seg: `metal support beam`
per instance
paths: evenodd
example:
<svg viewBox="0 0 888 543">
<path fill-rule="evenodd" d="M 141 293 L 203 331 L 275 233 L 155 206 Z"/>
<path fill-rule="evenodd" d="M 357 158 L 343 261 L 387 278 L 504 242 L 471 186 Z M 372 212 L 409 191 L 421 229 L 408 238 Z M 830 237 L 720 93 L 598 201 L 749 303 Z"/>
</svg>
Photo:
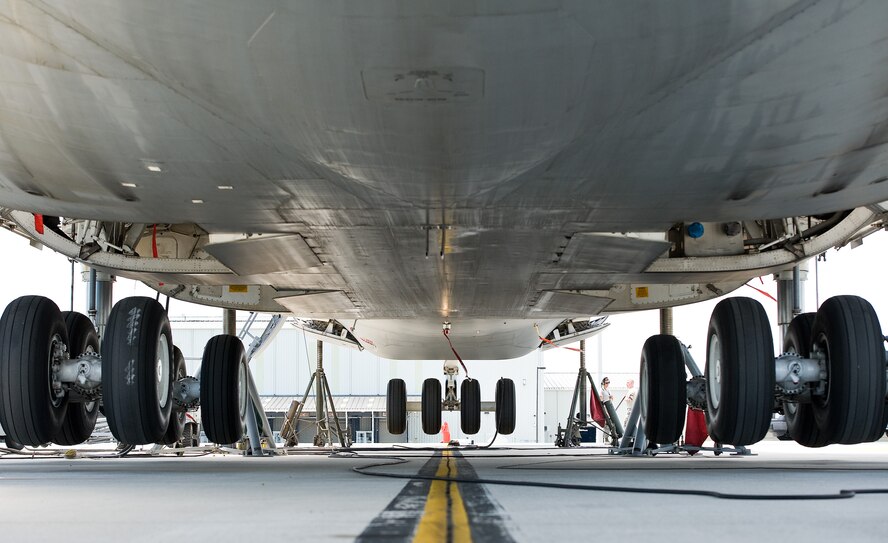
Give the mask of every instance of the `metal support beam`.
<svg viewBox="0 0 888 543">
<path fill-rule="evenodd" d="M 263 425 L 259 429 L 261 435 L 267 439 L 268 449 L 276 449 L 276 445 L 274 441 L 274 436 L 271 425 L 263 406 L 261 400 L 255 380 L 253 379 L 252 372 L 248 370 L 247 374 L 250 403 L 255 414 L 258 422 Z"/>
<path fill-rule="evenodd" d="M 673 309 L 669 307 L 659 309 L 660 325 L 660 334 L 670 335 L 674 335 L 673 318 Z"/>
<path fill-rule="evenodd" d="M 261 446 L 261 439 L 259 435 L 257 420 L 256 421 L 257 415 L 252 399 L 247 402 L 246 419 L 247 430 L 250 446 L 250 453 L 255 457 L 259 457 L 264 456 Z"/>
<path fill-rule="evenodd" d="M 693 357 L 690 352 L 686 345 L 685 346 L 682 342 L 681 346 L 684 357 L 684 362 L 686 367 L 688 371 L 692 377 L 699 377 L 703 376 L 703 372 L 699 368 Z"/>
<path fill-rule="evenodd" d="M 237 335 L 236 322 L 236 310 L 232 309 L 223 309 L 223 334 L 230 335 Z"/>
<path fill-rule="evenodd" d="M 97 278 L 96 271 L 90 268 L 87 272 L 86 268 L 83 273 L 84 277 L 84 281 L 87 282 L 87 297 L 86 301 L 87 311 L 87 315 L 95 326 L 96 322 L 96 315 L 97 311 L 96 306 L 96 286 Z"/>
<path fill-rule="evenodd" d="M 96 293 L 96 327 L 97 333 L 100 339 L 104 337 L 104 333 L 112 307 L 113 301 L 112 295 L 115 278 L 107 274 L 101 273 L 97 276 Z"/>
<path fill-rule="evenodd" d="M 643 440 L 645 438 L 640 423 L 641 402 L 636 401 L 633 405 L 625 430 L 620 443 L 620 450 L 627 450 L 639 441 L 639 434 Z"/>
<path fill-rule="evenodd" d="M 87 283 L 87 297 L 86 301 L 87 315 L 92 321 L 96 329 L 100 340 L 103 336 L 105 327 L 112 308 L 112 302 L 113 284 L 115 280 L 114 276 L 104 272 L 99 272 L 94 269 L 84 266 L 82 272 L 82 280 Z"/>
<path fill-rule="evenodd" d="M 281 315 L 275 315 L 271 318 L 262 334 L 258 337 L 251 334 L 250 329 L 256 318 L 256 313 L 251 313 L 243 328 L 237 336 L 242 340 L 248 337 L 254 339 L 246 349 L 247 357 L 247 377 L 248 395 L 247 426 L 251 449 L 254 456 L 262 456 L 260 430 L 262 435 L 267 438 L 268 448 L 276 449 L 270 422 L 262 405 L 260 396 L 252 374 L 250 363 L 255 356 L 267 347 L 281 329 L 286 319 Z M 236 310 L 226 309 L 223 315 L 223 326 L 227 333 L 231 333 L 228 329 L 236 324 Z"/>
<path fill-rule="evenodd" d="M 777 286 L 778 322 L 779 332 L 779 345 L 782 346 L 788 326 L 794 317 L 804 312 L 803 302 L 804 294 L 803 282 L 807 276 L 807 263 L 803 266 L 796 265 L 791 269 L 776 274 Z"/>
</svg>

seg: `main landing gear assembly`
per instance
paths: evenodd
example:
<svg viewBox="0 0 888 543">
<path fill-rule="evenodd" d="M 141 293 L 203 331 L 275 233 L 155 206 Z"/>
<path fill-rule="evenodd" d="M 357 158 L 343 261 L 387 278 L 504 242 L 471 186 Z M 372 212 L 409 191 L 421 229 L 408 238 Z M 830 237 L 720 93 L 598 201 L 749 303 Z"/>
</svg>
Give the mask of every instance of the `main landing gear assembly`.
<svg viewBox="0 0 888 543">
<path fill-rule="evenodd" d="M 820 447 L 830 444 L 853 444 L 874 441 L 884 435 L 886 424 L 886 357 L 880 325 L 874 309 L 867 301 L 855 296 L 837 296 L 826 301 L 816 313 L 803 313 L 793 319 L 786 332 L 782 355 L 775 357 L 772 337 L 765 309 L 751 298 L 729 298 L 720 302 L 712 313 L 708 332 L 705 373 L 686 382 L 685 366 L 695 367 L 687 351 L 673 335 L 652 336 L 645 344 L 641 359 L 641 387 L 636 409 L 640 410 L 640 426 L 647 438 L 657 443 L 674 443 L 679 439 L 684 425 L 686 405 L 704 410 L 709 434 L 716 443 L 742 447 L 760 441 L 769 429 L 773 412 L 785 414 L 789 435 L 799 444 L 809 447 Z"/>
<path fill-rule="evenodd" d="M 51 300 L 38 296 L 25 296 L 10 303 L 0 318 L 0 423 L 6 431 L 8 443 L 37 446 L 52 442 L 64 445 L 76 445 L 86 440 L 93 431 L 100 406 L 116 439 L 126 444 L 179 443 L 186 429 L 186 410 L 201 406 L 204 429 L 209 440 L 222 444 L 234 443 L 243 437 L 247 410 L 248 379 L 244 346 L 236 336 L 223 335 L 212 338 L 204 350 L 200 380 L 186 375 L 184 358 L 173 342 L 169 321 L 163 306 L 152 298 L 134 297 L 122 300 L 111 309 L 101 346 L 90 318 L 78 313 L 61 311 Z"/>
<path fill-rule="evenodd" d="M 456 379 L 459 373 L 459 364 L 455 361 L 444 361 L 445 387 L 442 400 L 442 385 L 438 379 L 430 378 L 423 381 L 421 400 L 421 420 L 423 432 L 433 436 L 441 431 L 443 410 L 460 410 L 460 430 L 467 435 L 476 435 L 481 429 L 481 388 L 478 380 L 467 377 L 460 384 L 458 397 Z M 495 415 L 496 433 L 504 435 L 512 434 L 515 430 L 516 416 L 515 384 L 511 379 L 501 378 L 496 382 L 495 397 Z M 393 379 L 388 382 L 387 395 L 387 428 L 389 432 L 396 435 L 403 434 L 407 428 L 407 398 L 405 381 L 401 379 Z"/>
</svg>

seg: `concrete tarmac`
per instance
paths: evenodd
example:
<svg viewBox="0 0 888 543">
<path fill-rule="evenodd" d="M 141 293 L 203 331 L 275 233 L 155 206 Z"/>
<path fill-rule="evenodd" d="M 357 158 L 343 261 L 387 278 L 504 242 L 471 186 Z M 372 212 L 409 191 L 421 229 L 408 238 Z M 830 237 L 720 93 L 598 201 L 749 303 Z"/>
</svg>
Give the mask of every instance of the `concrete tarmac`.
<svg viewBox="0 0 888 543">
<path fill-rule="evenodd" d="M 357 453 L 317 454 L 301 447 L 296 454 L 265 459 L 221 454 L 152 457 L 138 452 L 124 458 L 95 458 L 96 450 L 85 450 L 78 459 L 0 455 L 0 541 L 231 541 L 248 539 L 252 541 L 511 541 L 632 540 L 641 536 L 671 540 L 701 538 L 723 541 L 885 541 L 888 537 L 888 442 L 807 450 L 793 443 L 768 441 L 752 447 L 755 456 L 673 455 L 633 458 L 610 456 L 602 449 L 558 450 L 546 445 L 481 450 L 360 449 Z M 660 493 L 677 491 L 723 492 L 729 496 Z M 848 492 L 861 489 L 878 491 L 872 495 Z M 457 479 L 464 482 L 433 481 L 436 477 Z"/>
</svg>

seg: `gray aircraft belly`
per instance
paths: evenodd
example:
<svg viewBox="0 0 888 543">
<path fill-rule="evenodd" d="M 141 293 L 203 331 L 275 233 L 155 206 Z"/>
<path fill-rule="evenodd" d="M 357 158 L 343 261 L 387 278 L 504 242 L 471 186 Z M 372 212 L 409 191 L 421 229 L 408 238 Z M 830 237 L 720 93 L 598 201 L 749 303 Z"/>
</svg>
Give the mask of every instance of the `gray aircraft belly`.
<svg viewBox="0 0 888 543">
<path fill-rule="evenodd" d="M 680 221 L 723 221 L 823 213 L 888 200 L 888 69 L 888 3 L 876 0 L 837 4 L 816 1 L 631 3 L 569 1 L 423 2 L 363 2 L 109 1 L 7 0 L 0 9 L 0 206 L 70 217 L 157 223 L 197 223 L 208 231 L 301 234 L 333 272 L 324 274 L 331 282 L 348 285 L 347 295 L 362 315 L 377 317 L 436 317 L 458 311 L 467 317 L 555 315 L 575 310 L 575 300 L 539 299 L 570 234 L 661 231 Z M 592 237 L 571 273 L 594 272 L 605 287 L 609 276 L 637 273 L 664 250 L 656 244 L 617 248 Z"/>
</svg>

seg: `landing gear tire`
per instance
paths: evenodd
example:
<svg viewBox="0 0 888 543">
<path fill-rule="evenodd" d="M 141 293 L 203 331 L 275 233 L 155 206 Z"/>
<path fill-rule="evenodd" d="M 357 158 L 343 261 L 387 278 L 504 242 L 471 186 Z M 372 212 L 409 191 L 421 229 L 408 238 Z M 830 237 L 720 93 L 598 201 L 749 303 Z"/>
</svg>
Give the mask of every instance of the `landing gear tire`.
<svg viewBox="0 0 888 543">
<path fill-rule="evenodd" d="M 496 428 L 498 434 L 504 435 L 508 435 L 514 432 L 516 423 L 516 410 L 515 387 L 514 382 L 510 379 L 502 378 L 497 381 L 495 393 L 495 406 Z"/>
<path fill-rule="evenodd" d="M 818 429 L 834 443 L 849 444 L 873 441 L 880 437 L 885 428 L 882 424 L 885 405 L 885 355 L 880 323 L 872 306 L 864 299 L 854 296 L 838 296 L 826 300 L 817 312 L 812 331 L 813 343 L 812 353 L 822 353 L 826 357 L 828 378 L 826 395 L 822 397 L 814 396 L 812 405 Z"/>
<path fill-rule="evenodd" d="M 784 402 L 784 414 L 789 437 L 801 445 L 813 448 L 823 447 L 830 444 L 829 436 L 820 432 L 817 426 L 813 408 L 810 403 Z M 784 340 L 783 351 L 787 353 L 795 353 L 803 357 L 809 357 L 812 344 L 812 332 L 816 313 L 805 313 L 794 317 L 787 329 Z"/>
<path fill-rule="evenodd" d="M 0 318 L 0 422 L 7 435 L 7 440 L 26 446 L 37 446 L 52 441 L 59 432 L 68 406 L 67 398 L 58 388 L 53 386 L 53 365 L 67 357 L 64 350 L 68 344 L 67 329 L 57 306 L 48 298 L 37 296 L 25 296 L 15 300 L 8 305 Z"/>
<path fill-rule="evenodd" d="M 183 432 L 182 442 L 184 447 L 197 447 L 200 445 L 199 440 L 199 430 L 196 424 L 192 423 L 189 423 L 185 425 Z"/>
<path fill-rule="evenodd" d="M 56 444 L 70 446 L 81 444 L 88 439 L 94 430 L 98 413 L 99 401 L 69 402 L 60 430 L 53 440 Z M 99 352 L 99 338 L 91 321 L 87 316 L 76 312 L 66 311 L 61 313 L 68 332 L 69 344 L 69 354 L 72 358 L 85 354 L 94 354 Z"/>
<path fill-rule="evenodd" d="M 219 335 L 210 339 L 206 346 L 203 354 L 200 380 L 201 384 L 200 394 L 202 421 L 207 438 L 211 441 L 220 444 L 228 444 L 235 443 L 243 437 L 248 397 L 247 369 L 245 352 L 242 342 L 237 337 L 229 335 Z"/>
<path fill-rule="evenodd" d="M 741 446 L 756 443 L 765 437 L 769 429 L 773 404 L 773 396 L 775 384 L 773 340 L 767 316 L 761 304 L 750 298 L 735 297 L 722 300 L 714 309 L 710 320 L 707 342 L 708 347 L 705 377 L 707 385 L 707 404 L 706 419 L 710 434 L 714 442 Z"/>
<path fill-rule="evenodd" d="M 478 433 L 480 429 L 481 419 L 481 401 L 480 384 L 477 379 L 466 379 L 461 383 L 460 398 L 461 417 L 460 419 L 462 433 L 469 435 L 473 435 Z"/>
<path fill-rule="evenodd" d="M 153 299 L 145 297 L 131 297 L 118 302 L 111 311 L 102 344 L 102 370 L 103 404 L 111 432 L 118 441 L 133 445 L 156 443 L 162 440 L 167 428 L 171 414 L 174 360 L 172 336 L 169 321 L 162 305 Z"/>
<path fill-rule="evenodd" d="M 655 335 L 647 339 L 642 350 L 640 370 L 640 379 L 641 387 L 639 397 L 641 418 L 644 425 L 644 430 L 649 440 L 658 443 L 672 443 L 678 440 L 684 427 L 687 400 L 686 377 L 683 352 L 680 342 L 672 335 Z"/>
<path fill-rule="evenodd" d="M 406 385 L 404 379 L 392 379 L 388 382 L 386 399 L 387 419 L 387 429 L 390 434 L 399 435 L 405 433 L 407 422 L 406 397 Z"/>
<path fill-rule="evenodd" d="M 162 443 L 169 446 L 178 445 L 183 438 L 183 434 L 186 423 L 186 410 L 183 408 L 179 409 L 174 407 L 170 417 L 168 426 L 163 438 Z M 174 346 L 173 351 L 174 362 L 173 379 L 173 383 L 187 376 L 184 356 L 179 348 Z"/>
<path fill-rule="evenodd" d="M 440 432 L 442 423 L 442 390 L 441 383 L 438 379 L 430 378 L 424 381 L 422 389 L 421 406 L 422 427 L 425 434 L 434 435 Z"/>
</svg>

